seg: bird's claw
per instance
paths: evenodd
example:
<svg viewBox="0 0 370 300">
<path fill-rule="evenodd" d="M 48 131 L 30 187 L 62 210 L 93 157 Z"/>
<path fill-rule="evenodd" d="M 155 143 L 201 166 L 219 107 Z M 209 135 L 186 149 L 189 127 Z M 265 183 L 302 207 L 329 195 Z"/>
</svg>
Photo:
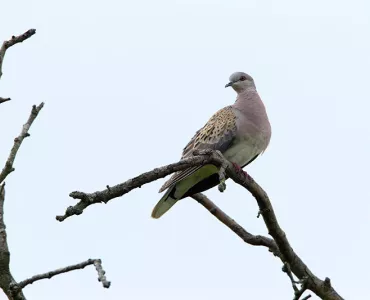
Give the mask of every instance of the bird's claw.
<svg viewBox="0 0 370 300">
<path fill-rule="evenodd" d="M 222 179 L 219 184 L 218 186 L 218 190 L 221 192 L 224 192 L 226 190 L 226 186 L 225 179 Z"/>
</svg>

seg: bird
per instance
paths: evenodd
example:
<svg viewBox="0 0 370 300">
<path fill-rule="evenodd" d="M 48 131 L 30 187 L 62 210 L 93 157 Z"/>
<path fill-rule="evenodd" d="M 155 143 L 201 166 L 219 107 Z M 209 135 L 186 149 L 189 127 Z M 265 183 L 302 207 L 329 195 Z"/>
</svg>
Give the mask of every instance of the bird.
<svg viewBox="0 0 370 300">
<path fill-rule="evenodd" d="M 242 169 L 253 161 L 266 150 L 269 144 L 271 136 L 271 127 L 265 107 L 256 89 L 254 79 L 246 73 L 242 72 L 234 72 L 229 78 L 229 83 L 225 84 L 225 88 L 232 87 L 237 94 L 236 101 L 231 105 L 225 107 L 216 112 L 201 129 L 198 130 L 190 141 L 183 150 L 181 159 L 191 156 L 194 150 L 203 150 L 208 149 L 220 151 L 226 159 L 233 163 L 237 171 L 243 171 Z M 165 213 L 179 200 L 187 197 L 207 190 L 219 184 L 218 168 L 213 165 L 210 164 L 202 166 L 196 166 L 174 173 L 170 179 L 164 183 L 159 192 L 167 191 L 155 206 L 152 212 L 152 218 L 158 219 Z"/>
</svg>

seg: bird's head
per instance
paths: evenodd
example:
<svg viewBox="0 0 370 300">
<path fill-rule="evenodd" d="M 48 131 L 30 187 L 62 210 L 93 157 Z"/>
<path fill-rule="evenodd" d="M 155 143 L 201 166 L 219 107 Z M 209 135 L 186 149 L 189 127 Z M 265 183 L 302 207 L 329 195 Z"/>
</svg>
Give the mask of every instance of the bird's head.
<svg viewBox="0 0 370 300">
<path fill-rule="evenodd" d="M 255 88 L 255 86 L 253 78 L 249 75 L 243 72 L 234 72 L 229 78 L 229 83 L 225 85 L 225 88 L 230 86 L 238 93 L 240 93 L 244 91 L 249 88 Z"/>
</svg>

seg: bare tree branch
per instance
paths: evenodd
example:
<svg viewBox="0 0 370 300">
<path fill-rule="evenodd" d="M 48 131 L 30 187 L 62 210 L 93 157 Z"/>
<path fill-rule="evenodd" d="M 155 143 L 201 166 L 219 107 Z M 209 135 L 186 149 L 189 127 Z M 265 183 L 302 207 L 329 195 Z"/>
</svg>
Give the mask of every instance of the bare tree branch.
<svg viewBox="0 0 370 300">
<path fill-rule="evenodd" d="M 224 212 L 204 194 L 199 193 L 191 196 L 194 199 L 203 206 L 220 221 L 229 228 L 248 244 L 256 246 L 262 246 L 266 247 L 276 256 L 280 258 L 284 265 L 282 271 L 287 274 L 291 281 L 294 292 L 295 299 L 298 300 L 303 293 L 306 289 L 302 290 L 297 288 L 295 284 L 300 282 L 295 281 L 292 274 L 288 263 L 284 261 L 284 258 L 280 252 L 277 245 L 274 240 L 267 237 L 258 235 L 254 235 L 248 232 L 240 225 L 236 221 L 230 217 Z M 298 293 L 300 293 L 298 298 L 296 298 Z"/>
<path fill-rule="evenodd" d="M 10 288 L 11 285 L 16 283 L 10 271 L 9 265 L 10 261 L 10 254 L 8 246 L 7 239 L 6 228 L 4 220 L 4 212 L 5 190 L 5 183 L 0 185 L 0 286 L 1 288 L 10 300 L 26 300 L 25 296 L 23 295 L 22 291 L 20 291 L 14 295 L 11 291 Z M 2 68 L 3 62 L 5 55 L 7 49 L 15 44 L 23 41 L 31 36 L 35 34 L 35 30 L 30 30 L 20 36 L 16 37 L 13 36 L 11 40 L 5 41 L 0 49 L 0 79 L 2 75 Z M 11 158 L 9 158 L 0 176 L 4 178 L 0 181 L 1 184 L 6 176 L 13 170 L 12 165 L 12 161 L 10 166 L 8 163 L 9 160 L 10 163 Z M 12 100 L 9 98 L 0 98 L 0 104 Z M 15 149 L 14 158 L 16 153 L 18 149 Z"/>
<path fill-rule="evenodd" d="M 10 40 L 6 41 L 4 41 L 1 48 L 0 49 L 0 80 L 1 78 L 3 73 L 2 72 L 2 68 L 3 62 L 5 55 L 7 49 L 16 44 L 24 41 L 29 38 L 36 33 L 36 30 L 35 29 L 31 29 L 18 36 L 12 36 L 12 38 Z"/>
<path fill-rule="evenodd" d="M 28 132 L 33 122 L 36 118 L 43 107 L 45 103 L 41 103 L 39 106 L 35 106 L 35 104 L 32 108 L 31 113 L 27 121 L 23 126 L 22 130 L 19 136 L 14 139 L 14 143 L 9 155 L 9 156 L 1 173 L 0 174 L 0 183 L 2 183 L 9 174 L 14 171 L 13 164 L 17 153 L 24 139 L 30 135 Z"/>
<path fill-rule="evenodd" d="M 160 168 L 156 168 L 151 171 L 142 174 L 123 183 L 111 187 L 107 186 L 105 190 L 89 194 L 77 191 L 70 193 L 70 197 L 81 200 L 77 205 L 68 207 L 64 215 L 55 217 L 60 222 L 73 215 L 78 215 L 83 213 L 84 209 L 93 204 L 100 203 L 106 203 L 111 200 L 127 193 L 134 189 L 142 186 L 143 185 L 164 177 L 174 172 L 186 169 L 192 166 L 212 163 L 215 159 L 208 155 L 203 156 L 196 156 L 185 159 L 176 163 L 165 166 Z"/>
<path fill-rule="evenodd" d="M 5 55 L 7 49 L 14 45 L 18 43 L 20 43 L 29 38 L 36 33 L 36 29 L 31 29 L 21 35 L 17 36 L 12 36 L 11 40 L 5 41 L 4 41 L 1 48 L 0 49 L 0 80 L 1 78 L 3 73 L 2 72 L 2 67 Z M 0 97 L 0 104 L 11 100 L 11 98 L 4 98 Z"/>
<path fill-rule="evenodd" d="M 295 281 L 289 265 L 287 262 L 285 262 L 282 268 L 282 271 L 286 273 L 290 280 L 292 285 L 292 287 L 295 293 L 298 292 L 299 289 L 297 288 L 296 284 L 300 282 Z"/>
<path fill-rule="evenodd" d="M 13 300 L 25 300 L 25 297 L 20 289 L 15 293 L 11 291 L 10 286 L 17 284 L 12 275 L 9 268 L 10 260 L 10 254 L 7 242 L 6 227 L 3 218 L 4 210 L 3 212 L 3 207 L 5 199 L 5 182 L 0 187 L 0 271 L 0 286 L 9 299 Z M 42 108 L 44 104 L 42 103 L 37 107 L 33 106 L 32 110 L 27 122 L 23 125 L 22 130 L 19 136 L 15 138 L 14 143 L 4 167 L 0 175 L 0 184 L 4 181 L 8 174 L 14 171 L 13 164 L 17 153 L 25 137 L 29 136 L 28 132 L 33 122 Z"/>
<path fill-rule="evenodd" d="M 278 222 L 269 198 L 264 190 L 254 181 L 252 177 L 241 172 L 237 172 L 231 163 L 213 151 L 201 151 L 194 154 L 195 156 L 183 160 L 142 174 L 121 184 L 99 191 L 93 193 L 73 192 L 69 195 L 73 198 L 81 200 L 75 206 L 69 207 L 64 216 L 56 216 L 57 220 L 62 221 L 72 215 L 77 215 L 82 213 L 84 209 L 93 204 L 102 202 L 106 203 L 112 199 L 119 197 L 142 185 L 163 177 L 177 171 L 198 165 L 212 164 L 226 169 L 226 175 L 245 188 L 253 195 L 256 200 L 259 207 L 259 211 L 263 218 L 269 233 L 273 238 L 280 252 L 279 256 L 282 260 L 284 264 L 288 263 L 293 273 L 301 280 L 305 280 L 306 288 L 318 295 L 321 299 L 332 300 L 341 300 L 343 299 L 334 289 L 331 285 L 329 279 L 324 281 L 315 276 L 312 272 L 292 248 L 287 238 L 285 233 L 281 228 Z M 211 205 L 211 212 L 217 212 L 216 218 L 225 217 L 219 208 Z M 272 243 L 265 239 L 263 239 L 265 246 L 271 249 Z M 254 241 L 254 238 L 244 231 L 242 235 Z M 240 236 L 237 230 L 232 230 Z M 263 245 L 261 241 L 257 245 Z M 226 218 L 224 221 L 231 222 Z M 198 197 L 198 202 L 202 199 Z"/>
<path fill-rule="evenodd" d="M 105 272 L 102 267 L 100 259 L 89 259 L 85 261 L 78 264 L 72 265 L 52 271 L 46 273 L 35 275 L 28 279 L 22 281 L 17 284 L 16 283 L 11 285 L 11 289 L 13 294 L 17 293 L 21 290 L 28 285 L 40 280 L 45 279 L 50 279 L 55 276 L 65 273 L 84 268 L 89 265 L 94 265 L 98 273 L 98 281 L 102 282 L 103 287 L 109 288 L 111 283 L 107 281 L 105 276 Z"/>
<path fill-rule="evenodd" d="M 305 278 L 302 282 L 302 285 L 300 289 L 295 291 L 295 295 L 293 299 L 294 300 L 299 300 L 303 294 L 307 289 L 307 282 Z M 306 299 L 310 298 L 311 295 L 306 296 L 308 297 L 303 297 Z"/>
<path fill-rule="evenodd" d="M 33 105 L 31 113 L 27 121 L 23 126 L 20 135 L 14 139 L 14 143 L 4 167 L 0 174 L 0 258 L 0 286 L 1 288 L 7 296 L 9 300 L 26 300 L 26 299 L 22 291 L 24 287 L 34 282 L 42 279 L 51 278 L 57 275 L 83 268 L 89 265 L 94 265 L 98 274 L 98 279 L 105 288 L 109 288 L 110 283 L 105 276 L 105 272 L 102 267 L 100 259 L 90 259 L 86 261 L 42 274 L 36 275 L 21 282 L 17 283 L 11 274 L 9 266 L 10 260 L 10 254 L 7 240 L 6 227 L 4 221 L 5 182 L 4 181 L 9 174 L 14 171 L 13 165 L 18 151 L 24 139 L 29 136 L 29 129 L 43 107 L 45 103 L 42 103 L 38 106 Z M 27 39 L 35 34 L 36 30 L 32 29 L 19 36 L 13 36 L 11 40 L 5 41 L 0 49 L 0 79 L 2 75 L 2 66 L 6 51 L 10 47 Z M 12 100 L 9 98 L 0 98 L 0 104 Z"/>
<path fill-rule="evenodd" d="M 254 235 L 248 232 L 240 225 L 236 221 L 230 217 L 224 212 L 213 202 L 206 196 L 203 194 L 199 193 L 192 196 L 190 196 L 202 205 L 221 222 L 228 227 L 235 233 L 245 242 L 248 244 L 256 246 L 263 246 L 268 248 L 270 252 L 271 252 L 276 256 L 282 258 L 281 254 L 274 240 L 270 238 L 264 236 L 258 235 Z"/>
<path fill-rule="evenodd" d="M 0 286 L 3 290 L 10 300 L 26 300 L 22 290 L 25 286 L 42 279 L 51 278 L 56 275 L 83 268 L 89 265 L 94 265 L 98 273 L 98 279 L 105 288 L 109 288 L 110 282 L 106 280 L 105 273 L 102 267 L 100 259 L 90 259 L 78 264 L 69 266 L 42 274 L 36 275 L 18 283 L 14 279 L 11 274 L 9 266 L 10 260 L 10 254 L 7 242 L 6 227 L 3 218 L 4 213 L 3 208 L 5 197 L 5 182 L 0 187 Z M 33 106 L 31 113 L 27 121 L 23 126 L 20 135 L 14 140 L 14 144 L 4 167 L 0 175 L 0 183 L 4 181 L 8 174 L 14 171 L 13 164 L 17 153 L 24 139 L 29 136 L 28 132 L 33 122 L 36 118 L 43 107 L 44 103 L 42 103 L 38 106 Z"/>
<path fill-rule="evenodd" d="M 99 259 L 95 259 L 94 261 L 94 265 L 98 274 L 98 280 L 103 283 L 102 284 L 104 288 L 109 288 L 111 283 L 111 282 L 106 280 L 104 268 L 103 270 L 102 265 L 102 261 Z"/>
<path fill-rule="evenodd" d="M 7 242 L 6 226 L 4 222 L 4 212 L 5 190 L 5 182 L 0 187 L 0 286 L 1 288 L 10 300 L 24 300 L 26 299 L 21 290 L 15 296 L 11 291 L 10 287 L 12 284 L 16 284 L 16 282 L 12 275 L 9 267 L 10 261 L 10 254 Z"/>
<path fill-rule="evenodd" d="M 11 100 L 11 98 L 4 98 L 0 97 L 0 104 Z"/>
</svg>

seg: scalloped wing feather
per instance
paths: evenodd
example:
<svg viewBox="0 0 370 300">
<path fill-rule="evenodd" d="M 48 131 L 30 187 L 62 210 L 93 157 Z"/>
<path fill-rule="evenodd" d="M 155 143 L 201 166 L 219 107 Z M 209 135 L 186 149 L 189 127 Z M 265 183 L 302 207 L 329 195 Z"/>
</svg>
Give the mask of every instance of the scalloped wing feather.
<svg viewBox="0 0 370 300">
<path fill-rule="evenodd" d="M 191 155 L 194 150 L 202 150 L 207 149 L 218 150 L 222 153 L 227 150 L 235 137 L 237 129 L 236 122 L 236 116 L 231 106 L 227 106 L 214 114 L 205 125 L 199 130 L 185 147 L 182 154 L 182 158 L 185 158 Z M 167 181 L 164 183 L 159 192 L 161 192 L 174 185 L 178 182 L 189 176 L 202 167 L 203 166 L 197 166 L 176 173 Z"/>
</svg>

